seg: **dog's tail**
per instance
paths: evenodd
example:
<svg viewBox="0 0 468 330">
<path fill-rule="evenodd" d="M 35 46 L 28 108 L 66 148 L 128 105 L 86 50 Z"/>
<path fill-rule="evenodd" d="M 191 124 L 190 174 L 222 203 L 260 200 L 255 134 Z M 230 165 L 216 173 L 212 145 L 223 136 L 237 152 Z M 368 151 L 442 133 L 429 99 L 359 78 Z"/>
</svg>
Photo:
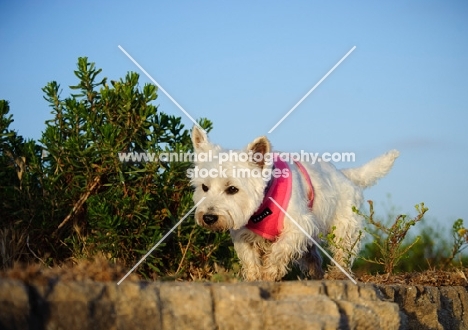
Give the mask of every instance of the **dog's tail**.
<svg viewBox="0 0 468 330">
<path fill-rule="evenodd" d="M 378 157 L 374 159 L 362 166 L 357 168 L 347 169 L 343 169 L 342 172 L 345 176 L 358 186 L 365 188 L 374 185 L 377 181 L 379 179 L 385 176 L 389 172 L 392 167 L 395 160 L 399 155 L 399 152 L 396 150 L 391 150 L 385 154 Z"/>
</svg>

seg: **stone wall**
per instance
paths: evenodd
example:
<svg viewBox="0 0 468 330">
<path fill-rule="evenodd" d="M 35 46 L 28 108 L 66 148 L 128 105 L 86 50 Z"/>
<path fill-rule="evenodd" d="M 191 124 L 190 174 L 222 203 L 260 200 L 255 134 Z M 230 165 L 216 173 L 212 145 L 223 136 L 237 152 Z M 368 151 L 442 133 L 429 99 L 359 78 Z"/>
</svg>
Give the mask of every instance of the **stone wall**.
<svg viewBox="0 0 468 330">
<path fill-rule="evenodd" d="M 377 286 L 369 284 L 355 285 L 347 281 L 310 281 L 267 283 L 242 283 L 228 284 L 224 283 L 168 282 L 145 283 L 139 282 L 125 282 L 121 284 L 97 282 L 58 282 L 32 285 L 9 279 L 0 279 L 0 329 L 208 329 L 408 329 L 468 329 L 468 296 L 465 287 L 445 287 Z"/>
</svg>

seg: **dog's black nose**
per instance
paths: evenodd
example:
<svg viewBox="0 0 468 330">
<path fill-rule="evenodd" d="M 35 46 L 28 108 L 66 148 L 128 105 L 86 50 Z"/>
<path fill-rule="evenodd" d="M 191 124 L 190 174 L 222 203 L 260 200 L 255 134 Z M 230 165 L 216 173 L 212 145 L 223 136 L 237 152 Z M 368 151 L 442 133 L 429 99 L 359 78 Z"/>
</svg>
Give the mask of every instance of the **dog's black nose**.
<svg viewBox="0 0 468 330">
<path fill-rule="evenodd" d="M 218 221 L 218 216 L 216 215 L 210 214 L 206 214 L 204 215 L 203 216 L 203 220 L 207 225 L 211 225 Z"/>
</svg>

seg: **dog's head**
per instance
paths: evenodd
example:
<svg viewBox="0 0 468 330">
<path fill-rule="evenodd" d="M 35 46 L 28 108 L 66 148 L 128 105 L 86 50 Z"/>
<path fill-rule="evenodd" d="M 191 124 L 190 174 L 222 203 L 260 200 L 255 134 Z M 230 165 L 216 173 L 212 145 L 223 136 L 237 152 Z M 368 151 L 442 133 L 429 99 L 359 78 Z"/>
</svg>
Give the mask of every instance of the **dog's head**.
<svg viewBox="0 0 468 330">
<path fill-rule="evenodd" d="M 271 145 L 266 137 L 258 137 L 243 150 L 226 150 L 209 142 L 205 131 L 196 126 L 192 129 L 192 141 L 195 153 L 194 166 L 190 171 L 191 182 L 195 190 L 193 198 L 196 204 L 205 198 L 197 207 L 195 215 L 196 222 L 200 225 L 212 230 L 238 229 L 246 225 L 249 219 L 263 201 L 265 188 L 270 178 L 265 173 L 271 172 L 272 163 L 266 155 L 270 155 Z"/>
</svg>

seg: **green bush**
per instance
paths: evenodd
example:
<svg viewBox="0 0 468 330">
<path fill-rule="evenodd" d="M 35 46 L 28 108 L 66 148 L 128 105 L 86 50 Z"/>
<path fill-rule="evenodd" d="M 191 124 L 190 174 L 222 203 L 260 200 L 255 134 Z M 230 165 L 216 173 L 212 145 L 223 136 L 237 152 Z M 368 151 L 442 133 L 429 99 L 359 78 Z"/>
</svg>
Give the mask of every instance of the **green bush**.
<svg viewBox="0 0 468 330">
<path fill-rule="evenodd" d="M 424 206 L 424 202 L 415 206 L 416 210 L 418 214 L 412 219 L 407 219 L 407 215 L 399 215 L 391 225 L 387 226 L 381 222 L 374 219 L 373 201 L 368 201 L 370 209 L 370 214 L 368 215 L 362 213 L 353 206 L 353 211 L 359 215 L 364 217 L 368 225 L 372 225 L 374 229 L 368 229 L 368 227 L 363 228 L 374 237 L 372 244 L 374 244 L 377 250 L 378 257 L 372 258 L 361 257 L 365 261 L 372 263 L 383 265 L 385 273 L 393 273 L 395 268 L 402 258 L 404 258 L 412 247 L 419 241 L 420 237 L 416 237 L 416 239 L 407 246 L 403 246 L 403 241 L 411 227 L 421 220 L 428 209 Z"/>
<path fill-rule="evenodd" d="M 366 231 L 369 235 L 363 239 L 363 247 L 354 265 L 353 270 L 358 273 L 372 274 L 386 272 L 384 261 L 387 261 L 388 269 L 392 268 L 391 272 L 396 273 L 441 269 L 448 269 L 455 255 L 459 255 L 467 245 L 467 233 L 463 227 L 463 221 L 460 219 L 454 222 L 453 227 L 451 231 L 453 242 L 449 242 L 449 237 L 436 221 L 422 216 L 428 210 L 422 205 L 416 205 L 417 215 L 410 220 L 407 215 L 398 215 L 393 207 L 383 220 L 376 220 L 371 202 L 370 215 L 363 215 L 366 222 Z M 467 264 L 466 256 L 460 256 L 459 267 Z M 409 230 L 417 223 L 419 223 L 417 229 Z M 390 262 L 392 257 L 396 262 Z"/>
<path fill-rule="evenodd" d="M 41 210 L 45 207 L 43 196 L 43 180 L 41 158 L 41 148 L 32 140 L 25 140 L 9 127 L 13 121 L 8 102 L 0 99 L 0 223 L 0 261 L 2 269 L 10 268 L 15 261 L 25 260 L 29 258 L 27 247 L 29 240 L 35 241 L 35 225 L 44 221 L 48 218 Z"/>
<path fill-rule="evenodd" d="M 19 233 L 29 232 L 29 245 L 25 255 L 24 245 L 20 254 L 2 260 L 6 267 L 16 260 L 30 261 L 34 256 L 47 264 L 93 257 L 97 252 L 112 261 L 121 263 L 129 269 L 170 230 L 193 205 L 191 197 L 192 192 L 186 173 L 190 162 L 136 161 L 120 161 L 119 153 L 135 153 L 188 152 L 192 149 L 189 132 L 181 122 L 181 118 L 165 114 L 151 103 L 157 98 L 157 87 L 148 83 L 141 88 L 138 84 L 139 74 L 129 72 L 124 79 L 109 82 L 106 78 L 98 78 L 101 71 L 85 58 L 79 58 L 76 73 L 78 84 L 70 87 L 74 93 L 63 99 L 60 94 L 60 84 L 51 81 L 42 89 L 52 110 L 53 119 L 46 121 L 46 127 L 38 144 L 33 141 L 23 142 L 22 138 L 7 128 L 13 119 L 7 116 L 7 102 L 2 103 L 2 135 L 0 160 L 7 170 L 0 179 L 2 184 L 2 228 L 9 228 Z M 210 233 L 195 225 L 191 216 L 159 246 L 138 269 L 139 273 L 147 278 L 208 276 L 217 262 L 228 269 L 235 260 L 227 233 Z M 213 126 L 209 120 L 203 119 L 198 122 L 207 131 Z"/>
</svg>

